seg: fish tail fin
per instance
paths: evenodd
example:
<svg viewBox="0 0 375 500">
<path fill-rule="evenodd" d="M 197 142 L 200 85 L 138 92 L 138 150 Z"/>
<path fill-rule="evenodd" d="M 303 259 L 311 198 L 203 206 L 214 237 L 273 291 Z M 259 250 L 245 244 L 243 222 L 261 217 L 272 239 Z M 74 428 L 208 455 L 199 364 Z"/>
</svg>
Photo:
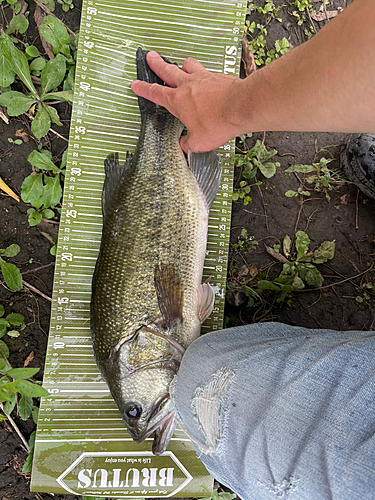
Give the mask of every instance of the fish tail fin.
<svg viewBox="0 0 375 500">
<path fill-rule="evenodd" d="M 139 47 L 136 52 L 137 74 L 137 79 L 143 81 L 153 84 L 158 84 L 163 86 L 167 86 L 150 68 L 147 63 L 146 57 L 149 51 L 144 50 Z M 170 114 L 168 110 L 142 97 L 138 97 L 138 101 L 140 110 L 142 116 L 146 114 L 153 114 L 157 111 L 165 112 L 166 114 Z M 172 64 L 166 57 L 162 56 L 163 60 L 168 63 Z"/>
</svg>

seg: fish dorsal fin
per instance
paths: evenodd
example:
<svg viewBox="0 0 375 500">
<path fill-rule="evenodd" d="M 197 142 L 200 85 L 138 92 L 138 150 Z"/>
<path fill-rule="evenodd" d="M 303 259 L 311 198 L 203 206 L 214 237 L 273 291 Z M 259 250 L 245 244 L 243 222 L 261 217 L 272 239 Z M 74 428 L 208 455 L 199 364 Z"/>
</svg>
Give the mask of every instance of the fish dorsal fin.
<svg viewBox="0 0 375 500">
<path fill-rule="evenodd" d="M 198 289 L 198 318 L 201 324 L 209 317 L 214 307 L 215 293 L 212 287 L 207 283 L 203 283 Z"/>
<path fill-rule="evenodd" d="M 109 154 L 105 160 L 104 164 L 105 170 L 105 178 L 102 195 L 102 207 L 103 215 L 105 218 L 106 208 L 110 202 L 113 197 L 115 190 L 119 184 L 122 177 L 128 173 L 130 173 L 132 169 L 132 157 L 133 155 L 127 152 L 125 161 L 124 165 L 120 166 L 119 161 L 118 152 Z"/>
<path fill-rule="evenodd" d="M 164 320 L 164 326 L 169 329 L 175 321 L 183 322 L 183 318 L 182 313 L 183 307 L 184 291 L 180 274 L 176 271 L 174 264 L 166 264 L 161 262 L 155 265 L 154 278 L 155 286 L 159 308 Z"/>
<path fill-rule="evenodd" d="M 190 151 L 188 153 L 188 161 L 190 170 L 193 172 L 202 190 L 206 200 L 208 208 L 210 208 L 214 200 L 220 184 L 222 167 L 220 155 L 213 151 L 202 153 L 194 153 Z"/>
</svg>

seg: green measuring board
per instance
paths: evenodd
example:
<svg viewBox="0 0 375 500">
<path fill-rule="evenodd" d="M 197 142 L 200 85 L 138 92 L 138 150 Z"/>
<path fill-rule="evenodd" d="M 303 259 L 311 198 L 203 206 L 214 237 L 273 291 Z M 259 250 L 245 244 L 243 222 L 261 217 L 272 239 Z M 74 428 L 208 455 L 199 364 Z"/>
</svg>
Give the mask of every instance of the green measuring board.
<svg viewBox="0 0 375 500">
<path fill-rule="evenodd" d="M 186 56 L 196 57 L 209 71 L 238 75 L 241 54 L 241 37 L 247 1 L 181 0 L 151 2 L 143 0 L 83 0 L 67 170 L 56 263 L 49 342 L 45 367 L 44 384 L 51 396 L 42 399 L 36 439 L 31 486 L 32 491 L 124 498 L 135 497 L 210 497 L 213 481 L 197 457 L 192 444 L 182 428 L 176 431 L 165 453 L 159 457 L 152 456 L 151 449 L 152 436 L 139 446 L 128 435 L 120 414 L 96 366 L 92 350 L 89 314 L 92 276 L 100 245 L 102 223 L 101 196 L 104 179 L 104 160 L 109 153 L 119 151 L 120 161 L 125 159 L 126 151 L 134 151 L 138 137 L 140 121 L 137 99 L 130 89 L 130 82 L 136 78 L 135 52 L 138 47 L 156 50 L 181 66 Z M 222 183 L 210 213 L 208 240 L 203 280 L 209 279 L 215 291 L 215 310 L 201 328 L 203 333 L 222 328 L 230 226 L 233 170 L 228 160 L 235 146 L 233 141 L 219 149 L 223 162 Z"/>
</svg>

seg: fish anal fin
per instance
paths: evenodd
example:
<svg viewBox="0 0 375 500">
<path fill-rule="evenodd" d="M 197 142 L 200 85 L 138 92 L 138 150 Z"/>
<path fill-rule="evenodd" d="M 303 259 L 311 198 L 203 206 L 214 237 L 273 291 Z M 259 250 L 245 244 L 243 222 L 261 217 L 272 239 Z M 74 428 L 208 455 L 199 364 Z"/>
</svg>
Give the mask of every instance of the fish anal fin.
<svg viewBox="0 0 375 500">
<path fill-rule="evenodd" d="M 184 291 L 180 274 L 177 271 L 174 264 L 159 263 L 155 265 L 154 278 L 155 286 L 159 308 L 163 318 L 165 327 L 169 329 L 177 321 L 183 322 L 182 310 L 183 312 Z"/>
<path fill-rule="evenodd" d="M 110 153 L 105 160 L 104 164 L 105 170 L 105 179 L 103 188 L 102 199 L 102 207 L 103 215 L 105 218 L 106 209 L 110 202 L 113 197 L 115 191 L 121 180 L 124 175 L 126 175 L 132 171 L 132 154 L 127 151 L 125 163 L 121 166 L 119 164 L 119 157 L 117 152 L 115 153 Z"/>
<path fill-rule="evenodd" d="M 198 293 L 198 318 L 201 324 L 209 317 L 213 310 L 214 306 L 215 297 L 215 293 L 212 287 L 207 282 L 199 286 Z"/>
<path fill-rule="evenodd" d="M 221 157 L 214 151 L 203 153 L 194 153 L 188 150 L 188 159 L 189 167 L 195 176 L 199 185 L 202 190 L 207 203 L 208 208 L 210 208 L 214 200 L 220 185 L 222 168 Z"/>
</svg>

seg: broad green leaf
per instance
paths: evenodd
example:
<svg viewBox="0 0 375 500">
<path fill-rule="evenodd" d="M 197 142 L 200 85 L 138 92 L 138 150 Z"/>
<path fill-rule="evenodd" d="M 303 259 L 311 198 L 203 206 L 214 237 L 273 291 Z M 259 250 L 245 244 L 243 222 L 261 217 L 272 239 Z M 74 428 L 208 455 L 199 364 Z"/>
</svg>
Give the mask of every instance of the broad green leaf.
<svg viewBox="0 0 375 500">
<path fill-rule="evenodd" d="M 36 46 L 31 45 L 27 47 L 26 47 L 25 51 L 27 56 L 34 59 L 35 58 L 36 58 L 40 55 L 39 51 Z"/>
<path fill-rule="evenodd" d="M 72 67 L 71 67 L 66 78 L 65 79 L 63 85 L 63 90 L 66 91 L 72 90 L 74 89 L 75 73 L 75 66 L 74 66 Z"/>
<path fill-rule="evenodd" d="M 0 401 L 9 401 L 11 402 L 15 392 L 16 392 L 17 388 L 16 388 L 19 382 L 15 381 L 13 382 L 1 383 L 0 386 Z"/>
<path fill-rule="evenodd" d="M 42 57 L 37 57 L 37 58 L 33 60 L 30 64 L 30 70 L 33 71 L 42 71 L 46 64 L 46 60 Z"/>
<path fill-rule="evenodd" d="M 24 323 L 24 319 L 25 319 L 23 315 L 18 313 L 11 313 L 6 316 L 6 320 L 9 321 L 10 324 L 14 326 L 20 326 Z"/>
<path fill-rule="evenodd" d="M 58 92 L 53 92 L 46 94 L 44 94 L 41 99 L 44 101 L 50 99 L 56 100 L 54 99 L 56 99 L 64 101 L 71 103 L 73 102 L 73 91 L 71 90 L 67 90 Z"/>
<path fill-rule="evenodd" d="M 67 163 L 67 160 L 68 148 L 66 148 L 62 156 L 61 161 L 60 168 L 61 170 L 65 168 Z"/>
<path fill-rule="evenodd" d="M 26 177 L 22 184 L 21 191 L 21 196 L 22 200 L 26 203 L 31 203 L 35 208 L 39 208 L 42 204 L 40 200 L 43 192 L 43 173 L 39 173 L 35 175 L 30 175 Z"/>
<path fill-rule="evenodd" d="M 296 261 L 297 261 L 301 258 L 307 253 L 309 244 L 310 244 L 310 240 L 308 236 L 305 232 L 301 231 L 297 231 L 295 244 L 297 251 L 297 256 Z"/>
<path fill-rule="evenodd" d="M 10 63 L 12 68 L 22 81 L 32 93 L 35 98 L 39 98 L 37 92 L 32 82 L 27 59 L 25 55 L 15 47 L 10 37 L 3 33 L 1 36 L 4 43 L 2 43 L 2 50 L 5 56 Z"/>
<path fill-rule="evenodd" d="M 23 395 L 31 397 L 36 397 L 47 396 L 48 392 L 42 387 L 41 386 L 26 380 L 22 380 L 17 382 L 17 390 Z"/>
<path fill-rule="evenodd" d="M 313 253 L 312 262 L 316 263 L 314 264 L 319 264 L 327 262 L 329 260 L 333 259 L 335 251 L 335 240 L 331 241 L 324 241 Z"/>
<path fill-rule="evenodd" d="M 313 165 L 307 165 L 297 164 L 295 165 L 290 167 L 285 170 L 285 172 L 292 173 L 292 172 L 307 173 L 317 170 L 316 169 Z"/>
<path fill-rule="evenodd" d="M 15 77 L 15 73 L 12 67 L 10 62 L 5 55 L 3 49 L 3 45 L 5 44 L 4 40 L 0 37 L 0 87 L 3 88 L 10 86 L 14 81 Z"/>
<path fill-rule="evenodd" d="M 54 207 L 60 203 L 62 195 L 62 190 L 60 182 L 60 177 L 57 175 L 53 177 L 45 177 L 45 186 L 44 190 L 43 203 L 45 207 Z"/>
<path fill-rule="evenodd" d="M 20 249 L 19 245 L 15 244 L 12 244 L 5 249 L 0 251 L 0 254 L 5 256 L 6 257 L 13 257 L 17 255 L 20 251 Z"/>
<path fill-rule="evenodd" d="M 10 415 L 14 408 L 17 402 L 16 394 L 14 394 L 11 396 L 11 400 L 6 402 L 4 405 L 4 412 L 8 415 Z"/>
<path fill-rule="evenodd" d="M 0 258 L 0 267 L 5 281 L 7 286 L 13 291 L 17 291 L 22 289 L 22 276 L 18 268 L 14 265 L 6 262 Z"/>
<path fill-rule="evenodd" d="M 32 209 L 30 209 L 26 212 L 29 214 L 28 220 L 29 224 L 31 227 L 35 226 L 41 222 L 42 218 L 42 214 L 36 210 Z"/>
<path fill-rule="evenodd" d="M 10 91 L 0 95 L 0 105 L 7 107 L 8 114 L 11 116 L 18 116 L 23 113 L 29 110 L 30 108 L 36 101 L 32 96 L 29 96 L 16 91 Z"/>
<path fill-rule="evenodd" d="M 286 257 L 289 257 L 290 255 L 292 243 L 291 238 L 286 234 L 283 240 L 283 252 Z"/>
<path fill-rule="evenodd" d="M 55 215 L 55 213 L 50 209 L 44 209 L 41 213 L 42 217 L 48 219 L 52 219 Z"/>
<path fill-rule="evenodd" d="M 0 356 L 0 372 L 2 373 L 6 373 L 6 372 L 9 368 L 9 366 L 6 361 L 4 357 L 1 354 Z"/>
<path fill-rule="evenodd" d="M 292 281 L 291 286 L 293 291 L 297 291 L 301 290 L 305 288 L 305 286 L 301 278 L 297 275 L 294 278 L 293 283 Z"/>
<path fill-rule="evenodd" d="M 259 169 L 262 174 L 267 178 L 270 178 L 274 176 L 276 172 L 276 165 L 275 163 L 267 162 L 266 163 L 262 163 L 259 165 Z"/>
<path fill-rule="evenodd" d="M 45 105 L 45 107 L 50 117 L 52 123 L 53 123 L 59 126 L 62 126 L 59 115 L 58 114 L 56 109 L 51 106 L 47 105 Z"/>
<path fill-rule="evenodd" d="M 25 33 L 28 27 L 29 23 L 25 16 L 23 14 L 19 14 L 14 17 L 13 17 L 9 23 L 8 29 L 6 30 L 6 34 L 8 35 L 13 33 L 18 30 L 21 34 Z"/>
<path fill-rule="evenodd" d="M 8 332 L 7 330 L 7 335 L 14 338 L 18 337 L 20 334 L 20 332 L 16 330 L 9 330 Z"/>
<path fill-rule="evenodd" d="M 1 340 L 0 341 L 0 356 L 4 356 L 3 355 L 7 358 L 9 355 L 9 350 L 6 344 Z"/>
<path fill-rule="evenodd" d="M 5 314 L 5 310 L 3 306 L 1 304 L 0 307 L 0 317 L 4 315 Z"/>
<path fill-rule="evenodd" d="M 56 17 L 48 15 L 45 18 L 39 28 L 40 35 L 49 43 L 51 43 L 54 54 L 62 53 L 67 56 L 71 55 L 70 54 L 69 43 L 69 37 L 68 33 L 66 29 L 63 25 Z"/>
<path fill-rule="evenodd" d="M 33 431 L 31 434 L 28 442 L 30 449 L 34 448 L 35 444 L 36 435 L 36 431 Z M 34 405 L 32 412 L 33 411 L 35 407 L 36 408 Z"/>
<path fill-rule="evenodd" d="M 288 197 L 293 197 L 297 195 L 298 194 L 297 192 L 292 190 L 287 190 L 289 191 L 285 192 L 285 196 Z"/>
<path fill-rule="evenodd" d="M 29 163 L 37 169 L 42 170 L 47 170 L 52 171 L 56 173 L 60 171 L 57 166 L 52 162 L 51 157 L 46 151 L 39 152 L 38 150 L 33 150 L 29 155 L 27 159 Z"/>
<path fill-rule="evenodd" d="M 30 448 L 30 452 L 22 468 L 22 472 L 23 474 L 27 474 L 31 472 L 32 471 L 32 467 L 34 452 L 34 447 L 32 448 Z"/>
<path fill-rule="evenodd" d="M 65 57 L 61 54 L 57 54 L 55 58 L 47 62 L 41 73 L 41 79 L 43 95 L 47 93 L 51 90 L 58 87 L 63 80 L 66 72 L 66 61 Z"/>
<path fill-rule="evenodd" d="M 22 396 L 18 404 L 18 413 L 21 419 L 25 421 L 28 419 L 31 413 L 33 406 L 33 402 L 32 397 L 31 397 L 23 395 Z"/>
<path fill-rule="evenodd" d="M 298 270 L 299 274 L 302 280 L 310 286 L 317 288 L 321 287 L 323 283 L 323 278 L 321 274 L 315 266 L 310 264 L 298 264 Z"/>
<path fill-rule="evenodd" d="M 257 284 L 258 290 L 258 292 L 263 292 L 261 291 L 267 290 L 280 291 L 280 287 L 271 282 L 267 280 L 259 280 Z"/>
<path fill-rule="evenodd" d="M 32 417 L 35 424 L 37 424 L 38 423 L 39 409 L 37 406 L 34 406 L 32 410 Z"/>
<path fill-rule="evenodd" d="M 8 375 L 17 380 L 27 379 L 32 377 L 41 369 L 37 368 L 13 368 L 7 372 L 7 376 Z"/>
<path fill-rule="evenodd" d="M 51 125 L 51 121 L 49 115 L 44 106 L 44 105 L 40 104 L 36 115 L 31 125 L 31 130 L 34 135 L 37 139 L 41 139 L 43 137 L 47 134 L 49 130 Z"/>
<path fill-rule="evenodd" d="M 4 336 L 4 333 L 5 335 L 7 329 L 10 325 L 8 321 L 4 318 L 0 318 L 0 337 Z"/>
</svg>

